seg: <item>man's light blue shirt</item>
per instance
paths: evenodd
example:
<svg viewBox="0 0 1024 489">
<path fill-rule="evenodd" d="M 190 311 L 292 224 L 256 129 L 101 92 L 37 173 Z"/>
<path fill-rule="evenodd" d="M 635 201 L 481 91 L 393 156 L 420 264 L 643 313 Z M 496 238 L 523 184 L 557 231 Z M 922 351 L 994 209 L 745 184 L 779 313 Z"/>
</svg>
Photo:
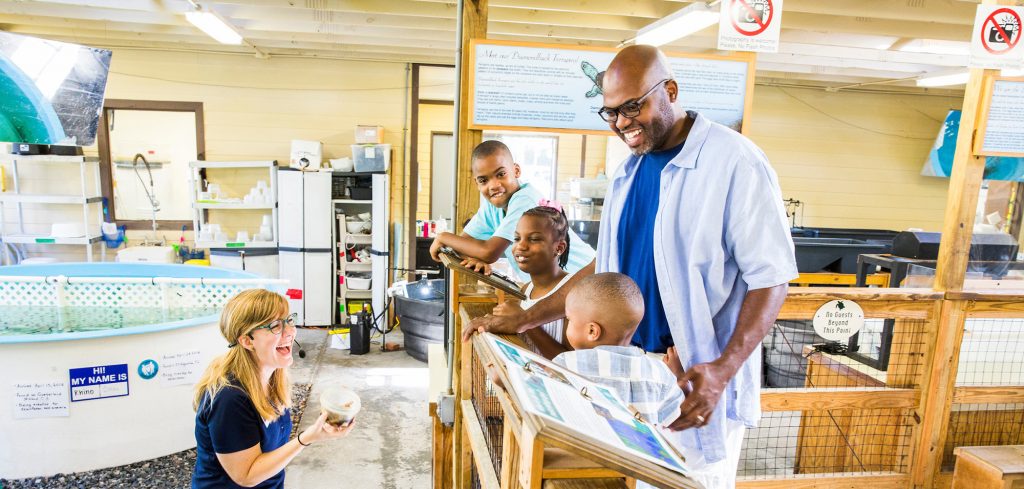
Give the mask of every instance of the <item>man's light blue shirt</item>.
<svg viewBox="0 0 1024 489">
<path fill-rule="evenodd" d="M 736 329 L 737 318 L 747 291 L 785 284 L 798 276 L 793 245 L 776 175 L 763 152 L 747 138 L 696 113 L 687 112 L 695 120 L 681 151 L 663 169 L 660 198 L 654 228 L 654 262 L 662 300 L 676 348 L 685 369 L 719 358 Z M 726 416 L 754 428 L 760 417 L 760 349 L 755 349 L 728 385 L 708 424 L 697 430 L 696 441 L 709 464 L 724 458 Z M 597 253 L 597 272 L 619 272 L 618 223 L 641 158 L 631 155 L 613 177 L 606 196 Z"/>
<path fill-rule="evenodd" d="M 522 183 L 519 189 L 511 197 L 505 210 L 499 209 L 482 196 L 479 209 L 464 229 L 464 233 L 476 239 L 485 241 L 493 237 L 503 238 L 511 243 L 506 249 L 504 253 L 517 277 L 510 277 L 523 282 L 531 281 L 529 275 L 522 272 L 512 254 L 515 229 L 524 212 L 537 206 L 543 197 L 537 189 L 528 183 Z M 595 257 L 595 251 L 569 228 L 569 257 L 565 271 L 574 273 L 591 263 Z"/>
</svg>

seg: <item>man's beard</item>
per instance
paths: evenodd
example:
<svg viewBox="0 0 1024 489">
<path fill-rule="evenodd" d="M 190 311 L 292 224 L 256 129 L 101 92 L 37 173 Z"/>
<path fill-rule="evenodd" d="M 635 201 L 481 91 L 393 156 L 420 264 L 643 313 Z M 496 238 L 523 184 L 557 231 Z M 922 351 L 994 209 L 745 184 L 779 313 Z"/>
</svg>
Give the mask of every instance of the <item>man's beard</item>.
<svg viewBox="0 0 1024 489">
<path fill-rule="evenodd" d="M 637 147 L 630 149 L 633 154 L 637 156 L 642 156 L 662 146 L 665 142 L 671 130 L 673 123 L 673 107 L 669 104 L 664 104 L 658 108 L 658 117 L 653 118 L 649 126 L 638 124 L 642 129 L 644 136 L 644 143 Z M 622 138 L 621 132 L 619 133 L 620 139 Z"/>
</svg>

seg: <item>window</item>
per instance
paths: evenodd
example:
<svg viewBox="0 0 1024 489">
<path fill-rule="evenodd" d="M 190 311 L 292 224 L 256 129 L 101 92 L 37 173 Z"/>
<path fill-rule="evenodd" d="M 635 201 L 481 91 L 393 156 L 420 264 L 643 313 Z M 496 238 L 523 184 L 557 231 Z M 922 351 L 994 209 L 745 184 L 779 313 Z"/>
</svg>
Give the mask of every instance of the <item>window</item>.
<svg viewBox="0 0 1024 489">
<path fill-rule="evenodd" d="M 110 219 L 131 229 L 150 229 L 152 225 L 153 205 L 151 198 L 159 205 L 156 218 L 159 229 L 181 229 L 182 225 L 190 227 L 192 221 L 189 161 L 205 159 L 205 154 L 201 103 L 152 101 L 106 100 L 104 105 L 98 139 L 98 148 L 101 159 L 104 195 L 108 200 Z M 149 168 L 140 160 L 135 164 L 137 154 L 143 154 Z"/>
<path fill-rule="evenodd" d="M 507 133 L 485 132 L 483 136 L 484 140 L 499 140 L 508 146 L 516 163 L 520 165 L 522 171 L 521 176 L 522 180 L 529 183 L 539 190 L 544 197 L 551 199 L 556 195 L 557 158 L 558 154 L 558 136 L 524 133 Z"/>
</svg>

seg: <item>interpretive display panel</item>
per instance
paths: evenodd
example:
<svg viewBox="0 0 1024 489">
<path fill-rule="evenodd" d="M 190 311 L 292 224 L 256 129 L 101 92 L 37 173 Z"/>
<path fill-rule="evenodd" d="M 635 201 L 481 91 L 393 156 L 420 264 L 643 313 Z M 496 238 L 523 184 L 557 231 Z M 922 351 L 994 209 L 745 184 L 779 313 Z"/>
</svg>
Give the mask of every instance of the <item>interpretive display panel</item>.
<svg viewBox="0 0 1024 489">
<path fill-rule="evenodd" d="M 1024 97 L 1024 78 L 997 78 L 990 79 L 985 104 L 985 109 L 980 120 L 979 135 L 975 142 L 975 153 L 979 155 L 994 156 L 1013 156 L 1024 157 Z"/>
<path fill-rule="evenodd" d="M 474 129 L 511 129 L 561 131 L 583 133 L 609 134 L 609 126 L 597 114 L 604 101 L 599 79 L 617 52 L 613 49 L 588 48 L 494 41 L 473 42 L 472 51 L 470 127 Z M 749 114 L 753 85 L 753 55 L 746 53 L 729 56 L 689 55 L 669 53 L 669 61 L 680 90 L 678 104 L 681 109 L 695 110 L 720 123 L 742 132 L 744 120 Z"/>
<path fill-rule="evenodd" d="M 579 453 L 600 463 L 606 461 L 620 469 L 624 466 L 637 472 L 631 476 L 657 484 L 669 484 L 673 487 L 696 487 L 686 476 L 687 470 L 685 461 L 662 434 L 663 428 L 642 418 L 634 408 L 619 397 L 616 392 L 489 333 L 483 333 L 474 342 L 474 347 L 483 350 L 481 356 L 496 366 L 497 382 L 505 388 L 526 423 L 537 423 L 534 428 L 540 437 L 556 441 L 558 446 L 574 452 L 573 447 L 580 447 Z"/>
</svg>

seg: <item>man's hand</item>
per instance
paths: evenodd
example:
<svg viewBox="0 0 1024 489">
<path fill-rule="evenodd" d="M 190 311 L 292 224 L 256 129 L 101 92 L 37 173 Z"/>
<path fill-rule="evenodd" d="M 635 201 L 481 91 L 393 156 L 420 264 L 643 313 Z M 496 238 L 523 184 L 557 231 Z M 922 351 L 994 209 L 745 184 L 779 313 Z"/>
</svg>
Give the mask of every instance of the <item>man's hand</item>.
<svg viewBox="0 0 1024 489">
<path fill-rule="evenodd" d="M 491 275 L 491 264 L 471 257 L 468 257 L 461 261 L 461 265 L 467 268 L 486 275 Z"/>
<path fill-rule="evenodd" d="M 442 233 L 435 238 L 430 247 L 430 254 L 433 260 L 437 262 L 441 262 L 440 254 L 440 250 L 444 245 L 442 241 L 442 236 L 447 233 Z"/>
<path fill-rule="evenodd" d="M 709 422 L 726 386 L 735 371 L 715 362 L 709 362 L 695 365 L 678 377 L 678 384 L 687 394 L 680 408 L 681 412 L 680 416 L 667 427 L 674 431 L 679 431 L 695 427 L 701 427 Z"/>
<path fill-rule="evenodd" d="M 476 318 L 464 327 L 462 338 L 463 341 L 468 341 L 475 332 L 488 332 L 502 334 L 517 334 L 520 326 L 520 316 L 489 314 L 485 316 Z"/>
<path fill-rule="evenodd" d="M 492 315 L 505 316 L 518 316 L 524 313 L 524 310 L 521 306 L 521 301 L 513 299 L 508 299 L 497 305 L 492 311 Z"/>
</svg>

